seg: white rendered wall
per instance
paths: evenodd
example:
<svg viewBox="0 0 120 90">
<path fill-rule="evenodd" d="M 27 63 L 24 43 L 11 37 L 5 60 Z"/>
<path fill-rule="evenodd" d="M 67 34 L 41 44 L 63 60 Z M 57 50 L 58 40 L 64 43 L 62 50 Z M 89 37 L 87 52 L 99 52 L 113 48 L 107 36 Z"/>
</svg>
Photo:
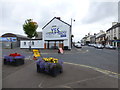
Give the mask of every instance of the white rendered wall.
<svg viewBox="0 0 120 90">
<path fill-rule="evenodd" d="M 31 42 L 31 48 L 44 48 L 44 44 L 43 40 L 32 40 Z M 20 43 L 20 48 L 29 48 L 29 46 L 30 40 L 21 40 Z M 34 42 L 34 46 L 32 43 L 32 42 Z M 23 43 L 26 42 L 26 45 Z"/>
<path fill-rule="evenodd" d="M 71 39 L 70 26 L 64 23 L 57 19 L 55 19 L 49 23 L 43 30 L 43 40 L 64 40 L 64 46 L 68 46 L 69 49 L 71 49 Z M 60 32 L 64 32 L 66 33 L 62 33 L 66 35 L 62 37 L 57 31 L 58 29 Z M 55 31 L 53 35 L 52 33 L 52 30 L 56 29 L 54 30 L 56 30 L 56 34 Z"/>
</svg>

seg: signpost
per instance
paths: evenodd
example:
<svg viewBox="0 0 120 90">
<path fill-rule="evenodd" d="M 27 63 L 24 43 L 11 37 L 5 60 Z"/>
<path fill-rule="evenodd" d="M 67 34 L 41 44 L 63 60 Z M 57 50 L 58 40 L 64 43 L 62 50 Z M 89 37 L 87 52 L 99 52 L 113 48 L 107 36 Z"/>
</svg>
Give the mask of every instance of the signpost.
<svg viewBox="0 0 120 90">
<path fill-rule="evenodd" d="M 33 49 L 34 56 L 36 57 L 40 57 L 41 56 L 39 50 L 35 49 Z"/>
<path fill-rule="evenodd" d="M 59 48 L 59 51 L 62 55 L 64 52 L 62 48 Z"/>
</svg>

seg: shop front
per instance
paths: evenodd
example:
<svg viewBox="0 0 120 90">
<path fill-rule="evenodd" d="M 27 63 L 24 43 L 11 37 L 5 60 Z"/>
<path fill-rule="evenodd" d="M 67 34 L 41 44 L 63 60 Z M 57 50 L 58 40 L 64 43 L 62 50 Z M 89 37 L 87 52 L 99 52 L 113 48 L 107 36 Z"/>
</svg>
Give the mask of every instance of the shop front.
<svg viewBox="0 0 120 90">
<path fill-rule="evenodd" d="M 120 40 L 112 40 L 112 45 L 118 47 L 119 47 L 120 41 Z"/>
<path fill-rule="evenodd" d="M 44 47 L 46 49 L 53 49 L 64 48 L 64 45 L 63 40 L 45 40 Z"/>
</svg>

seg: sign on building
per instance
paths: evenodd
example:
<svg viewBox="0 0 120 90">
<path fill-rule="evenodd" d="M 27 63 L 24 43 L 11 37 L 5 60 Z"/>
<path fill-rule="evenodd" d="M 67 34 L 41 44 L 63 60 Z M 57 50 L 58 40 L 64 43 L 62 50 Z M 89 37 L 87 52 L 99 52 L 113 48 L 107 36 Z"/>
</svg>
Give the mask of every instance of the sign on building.
<svg viewBox="0 0 120 90">
<path fill-rule="evenodd" d="M 0 41 L 1 41 L 5 42 L 3 41 L 8 42 L 16 42 L 17 40 L 17 38 L 15 37 L 0 37 Z"/>
<path fill-rule="evenodd" d="M 54 39 L 67 39 L 68 35 L 67 37 L 68 33 L 67 35 L 68 31 L 67 33 L 68 28 L 67 30 L 63 27 L 55 25 L 51 26 L 47 31 L 46 29 L 45 35 L 44 35 L 46 39 L 51 39 L 49 38 Z"/>
</svg>

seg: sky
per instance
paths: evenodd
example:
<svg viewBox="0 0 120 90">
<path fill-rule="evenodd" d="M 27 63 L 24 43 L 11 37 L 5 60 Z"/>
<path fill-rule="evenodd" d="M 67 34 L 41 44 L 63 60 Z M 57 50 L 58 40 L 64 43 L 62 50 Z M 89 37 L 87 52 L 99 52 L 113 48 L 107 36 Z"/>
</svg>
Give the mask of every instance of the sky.
<svg viewBox="0 0 120 90">
<path fill-rule="evenodd" d="M 52 19 L 55 17 L 61 17 L 61 19 L 69 24 L 71 24 L 71 17 L 72 19 L 72 33 L 74 36 L 74 41 L 80 41 L 83 37 L 89 33 L 92 34 L 97 33 L 101 30 L 105 31 L 111 27 L 112 26 L 112 22 L 118 22 L 118 1 L 120 0 L 0 0 L 0 13 L 1 11 L 0 18 L 0 36 L 3 34 L 7 33 L 11 33 L 25 35 L 23 29 L 22 25 L 24 24 L 25 20 L 29 19 L 33 19 L 33 21 L 37 22 L 39 27 L 38 26 L 37 32 L 42 31 L 42 27 Z M 75 23 L 74 21 L 75 19 Z"/>
</svg>

